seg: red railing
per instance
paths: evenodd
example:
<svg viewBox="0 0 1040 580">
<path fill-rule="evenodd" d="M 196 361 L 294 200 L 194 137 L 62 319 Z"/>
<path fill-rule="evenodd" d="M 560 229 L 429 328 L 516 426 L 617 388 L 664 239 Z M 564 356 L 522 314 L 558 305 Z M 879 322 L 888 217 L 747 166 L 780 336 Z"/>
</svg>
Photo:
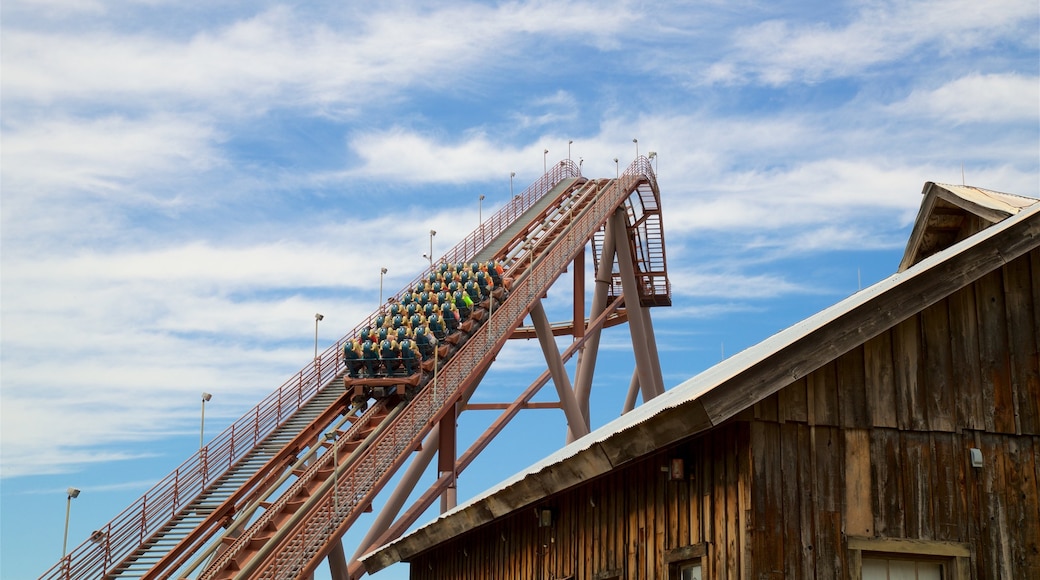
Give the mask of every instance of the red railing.
<svg viewBox="0 0 1040 580">
<path fill-rule="evenodd" d="M 245 415 L 216 437 L 112 520 L 41 575 L 41 579 L 71 579 L 102 578 L 114 566 L 120 563 L 200 495 L 213 482 L 224 474 L 312 398 L 323 387 L 335 378 L 342 368 L 342 347 L 347 339 L 357 335 L 361 328 L 372 325 L 380 311 L 376 311 L 349 333 L 338 340 Z M 476 254 L 562 180 L 580 176 L 580 169 L 568 159 L 556 164 L 544 175 L 511 200 L 435 263 L 464 261 Z M 412 288 L 427 276 L 427 270 L 399 292 Z"/>
</svg>

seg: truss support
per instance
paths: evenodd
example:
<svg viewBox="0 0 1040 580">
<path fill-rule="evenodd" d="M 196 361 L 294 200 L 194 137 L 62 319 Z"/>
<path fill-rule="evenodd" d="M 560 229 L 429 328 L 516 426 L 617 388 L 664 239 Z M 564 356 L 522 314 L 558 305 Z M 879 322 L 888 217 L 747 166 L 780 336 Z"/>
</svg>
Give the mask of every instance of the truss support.
<svg viewBox="0 0 1040 580">
<path fill-rule="evenodd" d="M 567 441 L 571 442 L 587 434 L 589 429 L 577 403 L 570 381 L 541 301 L 537 299 L 530 309 L 530 314 L 534 328 L 547 363 L 568 423 L 568 430 Z"/>
<path fill-rule="evenodd" d="M 619 243 L 615 243 L 623 290 L 626 297 L 625 305 L 630 329 L 638 374 L 644 402 L 649 400 L 664 392 L 662 375 L 657 350 L 650 345 L 654 344 L 652 337 L 652 327 L 647 321 L 648 315 L 645 308 L 639 302 L 640 293 L 634 270 L 631 246 L 625 235 Z M 616 233 L 626 231 L 625 209 L 618 209 L 611 219 Z"/>
</svg>

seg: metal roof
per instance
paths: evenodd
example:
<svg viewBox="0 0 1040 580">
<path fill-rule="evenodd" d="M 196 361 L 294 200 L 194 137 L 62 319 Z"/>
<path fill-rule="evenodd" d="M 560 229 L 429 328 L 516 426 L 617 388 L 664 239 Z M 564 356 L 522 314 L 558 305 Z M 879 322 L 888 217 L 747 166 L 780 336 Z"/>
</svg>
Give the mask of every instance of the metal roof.
<svg viewBox="0 0 1040 580">
<path fill-rule="evenodd" d="M 903 271 L 928 256 L 974 234 L 978 231 L 1017 213 L 1024 208 L 1036 203 L 1036 199 L 970 186 L 927 182 L 922 191 L 923 199 L 903 256 L 897 271 Z"/>
<path fill-rule="evenodd" d="M 881 281 L 723 361 L 539 461 L 429 523 L 361 558 L 370 573 L 406 560 L 456 536 L 608 471 L 650 452 L 715 426 L 925 307 L 924 298 L 934 302 L 1014 258 L 1040 246 L 1040 203 L 1009 203 L 1020 197 L 973 188 L 957 193 L 977 197 L 977 201 L 1016 207 L 1015 215 L 996 224 Z"/>
</svg>

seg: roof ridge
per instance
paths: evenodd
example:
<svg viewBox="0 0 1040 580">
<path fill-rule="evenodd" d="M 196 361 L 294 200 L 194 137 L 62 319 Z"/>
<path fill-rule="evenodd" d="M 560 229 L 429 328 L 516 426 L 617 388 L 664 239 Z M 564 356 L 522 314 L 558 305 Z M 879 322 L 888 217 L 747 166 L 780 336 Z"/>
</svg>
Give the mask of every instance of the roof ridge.
<svg viewBox="0 0 1040 580">
<path fill-rule="evenodd" d="M 999 195 L 1033 201 L 1033 203 L 1040 202 L 1040 199 L 1020 194 L 1011 193 L 990 189 L 972 185 L 962 184 L 953 184 L 938 182 L 933 182 L 934 184 L 945 188 L 952 187 L 958 187 L 975 189 L 981 192 L 999 194 Z"/>
</svg>

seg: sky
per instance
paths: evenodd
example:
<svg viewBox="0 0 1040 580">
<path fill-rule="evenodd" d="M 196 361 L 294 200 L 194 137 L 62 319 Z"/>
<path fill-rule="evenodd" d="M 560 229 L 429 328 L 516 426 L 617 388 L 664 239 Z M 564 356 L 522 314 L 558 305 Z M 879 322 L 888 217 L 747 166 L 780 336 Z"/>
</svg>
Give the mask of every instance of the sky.
<svg viewBox="0 0 1040 580">
<path fill-rule="evenodd" d="M 425 267 L 431 228 L 438 257 L 540 176 L 546 162 L 579 159 L 586 177 L 612 177 L 640 154 L 655 153 L 674 306 L 651 311 L 668 388 L 896 271 L 927 180 L 1040 197 L 1040 10 L 1035 0 L 701 1 L 324 2 L 115 0 L 4 0 L 2 11 L 0 105 L 0 578 L 36 578 L 61 558 L 68 485 L 83 490 L 69 511 L 68 545 L 77 546 L 195 452 L 201 435 L 214 437 L 310 361 L 315 347 L 314 312 L 325 315 L 316 333 L 322 351 L 378 307 L 381 266 L 387 295 L 401 289 Z M 523 414 L 459 479 L 459 501 L 473 496 L 563 445 L 566 424 L 559 410 L 531 410 Z M 619 415 L 632 370 L 631 339 L 623 325 L 606 331 L 593 390 L 593 428 Z M 508 344 L 474 398 L 482 402 L 511 402 L 545 367 L 535 340 Z M 544 300 L 551 318 L 563 319 L 570 310 L 568 273 Z M 474 410 L 459 417 L 460 445 L 495 417 Z M 407 564 L 373 575 L 380 580 L 407 579 Z M 200 426 L 200 394 L 213 393 Z M 363 530 L 344 541 L 351 555 Z M 552 384 L 538 398 L 553 399 Z"/>
</svg>

